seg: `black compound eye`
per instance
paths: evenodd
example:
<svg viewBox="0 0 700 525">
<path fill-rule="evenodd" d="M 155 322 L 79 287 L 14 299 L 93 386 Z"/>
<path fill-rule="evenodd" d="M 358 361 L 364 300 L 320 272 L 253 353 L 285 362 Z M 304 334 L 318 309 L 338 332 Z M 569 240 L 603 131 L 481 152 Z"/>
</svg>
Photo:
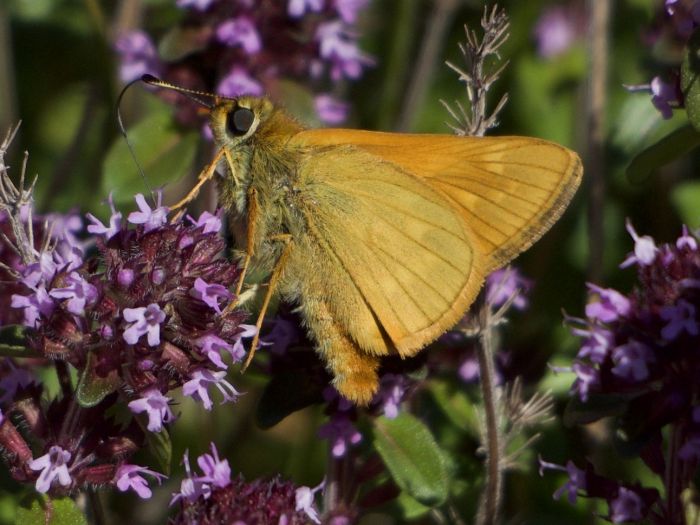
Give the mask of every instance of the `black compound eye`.
<svg viewBox="0 0 700 525">
<path fill-rule="evenodd" d="M 227 128 L 230 133 L 235 136 L 243 136 L 248 132 L 252 125 L 255 118 L 254 114 L 249 108 L 239 107 L 228 113 L 227 120 Z"/>
</svg>

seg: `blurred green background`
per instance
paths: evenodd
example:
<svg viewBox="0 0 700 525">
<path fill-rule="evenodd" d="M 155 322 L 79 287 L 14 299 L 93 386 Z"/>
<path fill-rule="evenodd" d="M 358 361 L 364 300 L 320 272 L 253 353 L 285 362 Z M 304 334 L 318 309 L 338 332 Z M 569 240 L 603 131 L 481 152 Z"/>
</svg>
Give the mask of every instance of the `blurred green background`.
<svg viewBox="0 0 700 525">
<path fill-rule="evenodd" d="M 9 159 L 18 167 L 23 150 L 30 151 L 29 172 L 38 175 L 37 208 L 42 212 L 79 210 L 105 216 L 104 200 L 112 190 L 124 209 L 134 193 L 147 192 L 118 132 L 115 104 L 120 89 L 113 38 L 121 29 L 141 27 L 158 36 L 184 16 L 171 0 L 1 0 L 0 5 L 0 130 L 20 120 L 22 125 Z M 552 389 L 557 399 L 557 417 L 544 428 L 542 438 L 523 460 L 523 468 L 507 475 L 505 515 L 521 524 L 594 523 L 593 507 L 580 499 L 577 507 L 552 500 L 552 493 L 566 479 L 552 474 L 539 478 L 534 460 L 538 453 L 557 463 L 588 457 L 606 474 L 630 480 L 650 477 L 638 462 L 618 460 L 603 423 L 587 429 L 565 428 L 561 417 L 573 377 L 549 373 L 546 363 L 569 366 L 578 344 L 562 324 L 562 310 L 582 316 L 588 263 L 588 188 L 585 182 L 563 219 L 536 246 L 516 262 L 535 283 L 528 311 L 514 315 L 502 340 L 531 389 Z M 664 122 L 645 93 L 628 93 L 622 85 L 646 83 L 671 59 L 643 44 L 643 36 L 663 2 L 648 0 L 613 1 L 605 125 L 604 177 L 607 190 L 604 208 L 593 210 L 604 217 L 604 284 L 628 291 L 635 273 L 616 269 L 633 244 L 624 229 L 625 216 L 631 218 L 638 231 L 664 242 L 679 234 L 681 222 L 700 227 L 700 187 L 693 177 L 694 155 L 685 156 L 636 186 L 627 181 L 624 170 L 634 155 L 686 121 L 682 113 Z M 415 132 L 449 133 L 449 117 L 439 100 L 466 102 L 464 87 L 443 60 L 461 64 L 458 43 L 464 40 L 464 24 L 477 28 L 484 4 L 476 1 L 454 2 L 444 31 L 438 37 L 438 57 L 426 83 L 426 95 L 408 107 L 404 98 L 435 2 L 428 0 L 373 0 L 361 19 L 362 47 L 378 61 L 360 80 L 347 86 L 347 99 L 354 104 L 348 127 L 394 130 L 402 120 Z M 589 71 L 585 33 L 564 52 L 548 59 L 538 55 L 533 31 L 544 10 L 562 2 L 508 0 L 501 3 L 511 19 L 511 35 L 501 54 L 510 64 L 492 90 L 492 104 L 506 91 L 510 97 L 495 134 L 529 135 L 554 140 L 581 152 L 585 145 L 587 124 L 585 105 Z M 174 458 L 180 458 L 185 449 L 199 455 L 213 439 L 236 471 L 251 479 L 279 474 L 312 487 L 323 479 L 327 445 L 315 436 L 324 416 L 316 406 L 293 415 L 269 431 L 256 430 L 253 413 L 265 378 L 248 375 L 235 381 L 247 393 L 236 406 L 224 405 L 206 414 L 187 399 L 177 407 L 183 413 L 173 428 Z M 177 193 L 210 155 L 210 146 L 194 131 L 177 128 L 167 105 L 137 85 L 126 96 L 121 110 L 138 156 L 156 144 L 168 144 L 157 157 L 139 157 L 153 186 L 167 183 L 166 195 Z M 449 417 L 427 401 L 418 406 L 418 414 L 430 423 L 440 443 L 458 455 L 460 476 L 452 501 L 468 517 L 473 510 L 482 469 L 472 447 L 474 427 L 452 425 Z M 115 522 L 162 523 L 171 493 L 179 488 L 178 468 L 148 503 L 131 496 L 113 495 L 108 506 Z M 12 523 L 18 488 L 0 468 L 0 523 Z M 365 523 L 401 523 L 409 521 L 399 506 L 381 509 Z M 477 394 L 466 387 L 455 399 L 475 399 Z M 434 523 L 434 517 L 422 515 L 415 522 Z"/>
</svg>

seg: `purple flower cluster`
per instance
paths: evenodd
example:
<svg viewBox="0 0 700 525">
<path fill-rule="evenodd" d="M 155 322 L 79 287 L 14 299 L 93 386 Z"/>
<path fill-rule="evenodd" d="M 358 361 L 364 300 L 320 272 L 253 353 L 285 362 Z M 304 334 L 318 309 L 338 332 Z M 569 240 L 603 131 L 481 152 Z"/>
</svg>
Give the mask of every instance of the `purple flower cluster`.
<svg viewBox="0 0 700 525">
<path fill-rule="evenodd" d="M 231 480 L 231 471 L 228 461 L 220 458 L 217 450 L 212 442 L 210 454 L 202 454 L 196 461 L 202 474 L 194 475 L 186 452 L 183 461 L 187 475 L 181 484 L 180 492 L 173 495 L 171 505 L 179 502 L 179 512 L 168 522 L 173 525 L 194 523 L 205 525 L 224 523 L 245 523 L 249 525 L 280 524 L 297 525 L 321 522 L 314 504 L 315 494 L 322 489 L 322 484 L 313 489 L 305 486 L 295 487 L 292 483 L 276 478 L 269 481 L 257 480 L 251 483 L 246 483 L 241 476 Z"/>
<path fill-rule="evenodd" d="M 43 390 L 30 372 L 8 360 L 0 369 L 1 407 L 0 442 L 15 480 L 35 483 L 37 491 L 65 493 L 84 485 L 112 484 L 121 490 L 133 489 L 142 498 L 151 496 L 144 474 L 161 481 L 162 475 L 126 461 L 144 444 L 147 432 L 158 432 L 175 419 L 169 393 L 178 388 L 211 411 L 213 388 L 219 391 L 224 402 L 235 401 L 240 393 L 225 379 L 228 366 L 244 358 L 242 338 L 254 336 L 255 328 L 241 324 L 244 315 L 231 307 L 235 298 L 230 292 L 239 274 L 234 264 L 223 258 L 224 240 L 219 236 L 220 216 L 206 213 L 196 220 L 191 218 L 168 223 L 167 210 L 157 202 L 152 208 L 140 194 L 136 199 L 140 211 L 131 213 L 125 222 L 115 207 L 107 224 L 88 214 L 96 253 L 88 257 L 68 228 L 41 249 L 35 249 L 35 261 L 3 260 L 14 280 L 2 284 L 4 294 L 11 294 L 11 306 L 27 329 L 27 343 L 33 354 L 54 362 L 64 385 L 62 395 L 46 407 L 41 398 Z M 125 426 L 115 424 L 106 414 L 112 406 L 126 402 L 134 418 Z M 43 452 L 36 459 L 15 426 L 19 423 L 28 430 Z M 73 393 L 66 364 L 76 369 L 79 380 Z"/>
<path fill-rule="evenodd" d="M 667 56 L 664 66 L 668 68 L 663 74 L 654 76 L 649 84 L 627 86 L 630 91 L 643 91 L 651 93 L 651 102 L 661 114 L 664 119 L 672 118 L 673 109 L 684 107 L 684 97 L 680 83 L 680 62 L 681 50 L 685 46 L 694 30 L 700 25 L 700 0 L 664 0 L 663 5 L 652 28 L 647 34 L 647 43 L 665 50 Z M 665 64 L 676 62 L 673 67 L 669 68 Z"/>
<path fill-rule="evenodd" d="M 656 427 L 680 417 L 691 417 L 694 400 L 700 392 L 695 386 L 700 375 L 700 359 L 695 359 L 693 350 L 700 342 L 700 321 L 697 315 L 700 304 L 700 254 L 697 240 L 685 228 L 675 244 L 658 247 L 650 236 L 639 236 L 628 221 L 627 228 L 634 241 L 634 249 L 621 265 L 622 269 L 632 266 L 637 267 L 639 284 L 632 293 L 627 294 L 589 284 L 592 299 L 586 307 L 586 319 L 569 318 L 574 335 L 584 338 L 573 368 L 578 376 L 573 388 L 582 401 L 586 401 L 591 393 L 627 395 L 643 399 L 651 406 L 656 406 L 663 399 L 674 399 L 677 406 L 658 420 Z"/>
<path fill-rule="evenodd" d="M 614 481 L 594 473 L 593 466 L 587 463 L 585 470 L 578 468 L 571 460 L 564 466 L 546 462 L 540 459 L 539 463 L 540 475 L 543 475 L 545 470 L 564 471 L 568 476 L 567 482 L 554 493 L 554 498 L 558 499 L 565 493 L 570 504 L 575 504 L 579 496 L 602 499 L 607 502 L 609 511 L 605 518 L 613 523 L 625 523 L 638 522 L 648 516 L 652 508 L 659 498 L 658 490 L 645 488 L 638 484 L 625 484 Z M 658 516 L 653 516 L 654 520 L 652 523 L 669 524 L 674 522 L 660 520 Z"/>
<path fill-rule="evenodd" d="M 259 95 L 274 91 L 281 78 L 303 81 L 315 92 L 315 109 L 321 121 L 334 125 L 345 120 L 349 106 L 323 89 L 342 79 L 356 80 L 366 67 L 373 65 L 373 59 L 361 51 L 358 44 L 358 33 L 354 28 L 360 12 L 370 0 L 283 0 L 272 2 L 205 0 L 180 0 L 178 6 L 188 11 L 180 31 L 186 27 L 188 52 L 178 53 L 177 58 L 165 59 L 159 56 L 154 43 L 144 31 L 135 31 L 121 36 L 114 47 L 121 58 L 121 78 L 126 83 L 148 72 L 184 87 L 212 91 L 224 96 Z M 191 108 L 180 113 L 180 120 L 190 121 L 194 114 Z M 174 33 L 164 37 L 172 42 Z"/>
<path fill-rule="evenodd" d="M 567 468 L 574 489 L 591 497 L 604 497 L 609 501 L 611 522 L 618 523 L 652 517 L 654 523 L 680 523 L 672 512 L 679 507 L 680 493 L 689 486 L 700 456 L 700 356 L 697 351 L 700 343 L 700 252 L 697 239 L 685 226 L 675 243 L 658 246 L 651 237 L 639 235 L 628 221 L 627 228 L 634 242 L 634 248 L 622 264 L 621 268 L 636 267 L 638 284 L 630 294 L 589 284 L 591 299 L 586 308 L 586 319 L 568 318 L 573 333 L 582 338 L 582 344 L 572 368 L 577 376 L 571 390 L 583 405 L 615 407 L 617 434 L 636 447 L 651 470 L 666 480 L 666 500 L 678 502 L 655 505 L 648 489 L 628 486 L 597 477 L 595 483 L 570 464 Z M 672 436 L 673 447 L 663 447 L 667 428 Z M 609 415 L 609 410 L 601 410 L 598 417 Z M 610 488 L 601 495 L 601 486 Z M 594 412 L 588 411 L 588 421 Z"/>
</svg>

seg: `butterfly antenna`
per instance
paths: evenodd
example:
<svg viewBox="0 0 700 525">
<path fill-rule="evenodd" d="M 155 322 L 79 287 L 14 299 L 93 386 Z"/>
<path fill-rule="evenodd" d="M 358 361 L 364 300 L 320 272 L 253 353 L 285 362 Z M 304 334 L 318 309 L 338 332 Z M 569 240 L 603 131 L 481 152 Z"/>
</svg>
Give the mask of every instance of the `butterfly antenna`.
<svg viewBox="0 0 700 525">
<path fill-rule="evenodd" d="M 140 78 L 131 81 L 123 88 L 118 97 L 116 107 L 117 122 L 121 133 L 125 141 L 129 151 L 137 167 L 141 177 L 150 195 L 155 207 L 158 206 L 154 191 L 149 182 L 139 162 L 134 149 L 128 137 L 121 114 L 120 108 L 122 99 L 126 91 L 134 84 L 141 81 Z"/>
<path fill-rule="evenodd" d="M 162 80 L 150 74 L 145 74 L 139 79 L 143 82 L 149 85 L 160 87 L 176 91 L 188 97 L 188 98 L 210 110 L 213 108 L 213 104 L 209 103 L 199 97 L 205 97 L 212 98 L 216 101 L 220 99 L 224 99 L 228 98 L 204 91 L 190 89 L 181 87 Z"/>
</svg>

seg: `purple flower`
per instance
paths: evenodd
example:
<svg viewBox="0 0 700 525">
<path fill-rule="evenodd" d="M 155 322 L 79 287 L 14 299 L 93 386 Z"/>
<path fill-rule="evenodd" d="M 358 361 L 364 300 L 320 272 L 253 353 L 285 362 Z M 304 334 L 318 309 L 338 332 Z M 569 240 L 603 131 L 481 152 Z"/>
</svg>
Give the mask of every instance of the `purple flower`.
<svg viewBox="0 0 700 525">
<path fill-rule="evenodd" d="M 315 494 L 324 487 L 325 483 L 324 481 L 316 487 L 312 489 L 306 486 L 302 486 L 296 489 L 295 496 L 296 512 L 303 511 L 313 523 L 320 524 L 321 522 L 318 515 L 318 511 L 314 507 Z"/>
<path fill-rule="evenodd" d="M 681 459 L 685 461 L 695 461 L 700 459 L 700 435 L 693 435 L 680 447 L 678 454 Z"/>
<path fill-rule="evenodd" d="M 86 304 L 93 304 L 97 300 L 98 294 L 97 289 L 76 272 L 71 272 L 66 280 L 69 286 L 61 288 L 52 289 L 49 293 L 50 296 L 57 299 L 68 299 L 66 309 L 73 314 L 81 316 L 85 314 L 85 308 Z"/>
<path fill-rule="evenodd" d="M 145 74 L 158 74 L 160 68 L 160 64 L 157 51 L 149 36 L 144 31 L 134 31 L 118 38 L 115 44 L 116 51 L 121 55 L 120 74 L 120 78 L 123 83 L 127 83 L 139 78 Z"/>
<path fill-rule="evenodd" d="M 29 468 L 35 471 L 41 471 L 35 485 L 37 491 L 41 493 L 46 493 L 55 479 L 58 479 L 58 483 L 64 487 L 68 487 L 72 481 L 67 465 L 71 458 L 71 453 L 56 445 L 50 447 L 49 452 L 42 456 L 29 462 Z"/>
<path fill-rule="evenodd" d="M 123 309 L 123 317 L 125 321 L 132 324 L 124 331 L 123 336 L 124 340 L 131 345 L 136 344 L 142 335 L 147 334 L 148 346 L 158 346 L 160 343 L 160 325 L 165 320 L 166 316 L 157 303 L 151 303 L 147 307 L 127 308 Z"/>
<path fill-rule="evenodd" d="M 56 305 L 49 295 L 46 291 L 43 284 L 35 289 L 34 293 L 27 296 L 17 294 L 13 294 L 11 298 L 11 307 L 16 308 L 24 308 L 24 318 L 23 325 L 34 328 L 41 317 L 48 318 L 53 312 Z"/>
<path fill-rule="evenodd" d="M 118 271 L 117 277 L 117 281 L 120 287 L 125 288 L 129 288 L 133 283 L 135 278 L 135 274 L 134 270 L 127 268 L 123 268 Z"/>
<path fill-rule="evenodd" d="M 10 370 L 0 378 L 0 391 L 2 391 L 2 395 L 0 395 L 0 405 L 13 400 L 18 390 L 23 389 L 32 384 L 36 384 L 37 380 L 26 368 L 17 368 L 11 359 L 5 357 L 5 362 Z"/>
<path fill-rule="evenodd" d="M 264 336 L 264 344 L 271 346 L 271 351 L 277 354 L 284 354 L 290 345 L 299 341 L 299 332 L 297 326 L 293 323 L 285 319 L 277 317 L 272 321 L 273 325 L 271 330 Z"/>
<path fill-rule="evenodd" d="M 224 286 L 217 284 L 209 284 L 200 278 L 197 278 L 192 289 L 189 291 L 190 295 L 202 301 L 218 313 L 221 314 L 221 309 L 219 305 L 219 300 L 222 299 L 226 301 L 231 299 L 232 295 Z"/>
<path fill-rule="evenodd" d="M 487 277 L 486 283 L 487 289 L 487 302 L 495 309 L 499 308 L 503 305 L 512 300 L 513 307 L 519 310 L 523 310 L 527 307 L 528 301 L 525 293 L 532 287 L 532 282 L 528 279 L 524 278 L 517 269 L 510 266 L 493 272 Z"/>
<path fill-rule="evenodd" d="M 319 43 L 319 56 L 331 62 L 331 80 L 340 81 L 344 76 L 353 79 L 357 78 L 361 75 L 363 67 L 375 64 L 373 59 L 361 52 L 355 40 L 356 37 L 345 28 L 341 20 L 321 23 L 316 31 L 316 39 Z"/>
<path fill-rule="evenodd" d="M 572 505 L 576 503 L 578 491 L 586 491 L 586 472 L 578 468 L 572 461 L 568 461 L 566 467 L 559 465 L 547 462 L 539 458 L 539 472 L 542 477 L 546 469 L 564 471 L 568 473 L 569 479 L 566 484 L 555 491 L 553 497 L 558 500 L 563 493 L 568 493 L 568 500 Z"/>
<path fill-rule="evenodd" d="M 562 54 L 568 50 L 582 34 L 583 30 L 581 17 L 569 7 L 563 6 L 553 6 L 545 9 L 534 27 L 534 36 L 536 43 L 538 53 L 542 58 L 550 59 Z"/>
<path fill-rule="evenodd" d="M 682 231 L 682 235 L 677 239 L 676 243 L 676 247 L 680 250 L 686 248 L 689 250 L 693 251 L 697 250 L 698 246 L 697 242 L 694 236 L 692 236 L 689 234 L 687 226 L 683 224 Z"/>
<path fill-rule="evenodd" d="M 202 212 L 202 213 L 196 221 L 190 216 L 187 217 L 195 226 L 199 227 L 203 227 L 203 233 L 220 232 L 222 224 L 220 214 L 221 216 L 220 209 L 215 215 L 207 211 Z"/>
<path fill-rule="evenodd" d="M 65 241 L 59 241 L 55 246 L 51 254 L 56 268 L 67 272 L 79 268 L 83 263 L 83 253 L 80 248 Z"/>
<path fill-rule="evenodd" d="M 109 239 L 117 233 L 121 228 L 122 213 L 116 210 L 114 203 L 112 193 L 109 194 L 108 201 L 111 211 L 109 222 L 109 226 L 105 226 L 102 222 L 93 215 L 89 213 L 85 215 L 92 224 L 87 226 L 87 231 L 95 235 L 103 235 L 105 239 Z"/>
<path fill-rule="evenodd" d="M 45 220 L 50 226 L 51 238 L 58 240 L 65 241 L 68 245 L 80 248 L 80 243 L 75 234 L 82 232 L 83 226 L 83 222 L 80 216 L 74 212 L 69 212 L 69 214 L 52 213 L 45 215 Z"/>
<path fill-rule="evenodd" d="M 212 454 L 204 454 L 198 457 L 197 463 L 204 475 L 198 478 L 207 483 L 211 483 L 214 487 L 223 488 L 231 484 L 231 471 L 228 460 L 220 460 L 215 444 L 210 443 Z"/>
<path fill-rule="evenodd" d="M 640 381 L 644 380 L 649 376 L 649 372 L 647 364 L 654 361 L 654 355 L 651 349 L 642 343 L 630 339 L 629 342 L 614 349 L 612 354 L 612 358 L 615 365 L 611 370 L 613 374 L 626 379 L 634 381 Z"/>
<path fill-rule="evenodd" d="M 261 84 L 252 78 L 244 68 L 239 66 L 234 66 L 229 74 L 222 79 L 218 85 L 216 92 L 224 96 L 231 97 L 235 97 L 243 95 L 248 95 L 259 96 L 263 94 L 263 88 Z"/>
<path fill-rule="evenodd" d="M 589 290 L 597 294 L 599 300 L 586 305 L 586 316 L 591 319 L 596 319 L 602 322 L 608 323 L 617 320 L 619 316 L 628 316 L 630 309 L 630 301 L 625 296 L 613 289 L 604 289 L 593 284 L 587 283 Z"/>
<path fill-rule="evenodd" d="M 150 499 L 152 492 L 148 485 L 147 480 L 141 475 L 149 475 L 153 477 L 160 483 L 166 476 L 144 467 L 128 464 L 122 464 L 117 471 L 115 475 L 116 486 L 120 491 L 125 492 L 130 489 L 137 493 L 138 496 L 143 499 Z"/>
<path fill-rule="evenodd" d="M 576 374 L 577 378 L 572 386 L 572 391 L 577 392 L 581 400 L 585 402 L 588 400 L 588 395 L 591 387 L 599 385 L 599 378 L 598 371 L 592 366 L 579 362 L 574 362 L 572 366 L 572 370 Z"/>
<path fill-rule="evenodd" d="M 652 103 L 659 111 L 664 119 L 671 119 L 673 112 L 673 108 L 680 106 L 680 98 L 678 93 L 679 89 L 675 81 L 671 82 L 666 82 L 657 76 L 652 79 L 650 84 L 650 88 L 652 95 Z"/>
<path fill-rule="evenodd" d="M 240 394 L 231 384 L 224 379 L 226 374 L 226 371 L 213 372 L 206 369 L 196 369 L 191 375 L 191 380 L 183 384 L 183 394 L 201 402 L 206 410 L 211 410 L 213 404 L 208 392 L 208 388 L 213 384 L 222 393 L 224 400 L 222 403 L 235 401 Z"/>
<path fill-rule="evenodd" d="M 404 376 L 395 374 L 387 373 L 381 379 L 379 390 L 375 396 L 374 401 L 379 404 L 383 412 L 384 416 L 390 419 L 394 419 L 398 416 L 399 406 L 405 395 L 408 384 L 408 380 Z"/>
<path fill-rule="evenodd" d="M 196 478 L 192 476 L 191 468 L 189 462 L 188 450 L 183 455 L 183 463 L 185 467 L 186 476 L 181 483 L 180 492 L 173 494 L 169 504 L 171 506 L 179 500 L 183 499 L 188 502 L 193 502 L 200 498 L 208 499 L 211 494 L 211 486 L 202 478 Z"/>
<path fill-rule="evenodd" d="M 695 306 L 681 298 L 676 305 L 665 306 L 661 309 L 660 316 L 669 323 L 661 330 L 661 336 L 668 341 L 675 340 L 684 330 L 691 335 L 698 335 L 699 331 L 698 323 L 695 318 L 696 310 Z"/>
<path fill-rule="evenodd" d="M 666 13 L 671 17 L 674 28 L 680 38 L 686 39 L 690 37 L 694 29 L 700 22 L 700 2 L 688 0 L 665 0 Z"/>
<path fill-rule="evenodd" d="M 335 0 L 334 3 L 336 10 L 345 23 L 352 24 L 357 21 L 358 12 L 368 5 L 369 0 Z"/>
<path fill-rule="evenodd" d="M 328 94 L 320 94 L 315 97 L 314 103 L 316 112 L 322 122 L 329 124 L 338 124 L 344 122 L 347 117 L 349 106 L 348 104 L 337 99 Z"/>
<path fill-rule="evenodd" d="M 157 388 L 153 387 L 143 392 L 143 397 L 128 403 L 128 407 L 132 412 L 137 414 L 145 412 L 147 413 L 149 420 L 147 427 L 150 432 L 160 432 L 164 423 L 168 423 L 175 419 L 169 405 L 170 398 L 163 395 Z"/>
<path fill-rule="evenodd" d="M 587 358 L 595 363 L 602 363 L 614 345 L 614 337 L 611 331 L 603 328 L 597 325 L 593 325 L 590 330 L 585 330 L 577 328 L 571 329 L 574 335 L 586 337 L 586 338 L 579 351 L 578 358 Z"/>
<path fill-rule="evenodd" d="M 634 252 L 627 257 L 620 266 L 620 268 L 626 268 L 634 264 L 638 264 L 640 266 L 648 266 L 652 264 L 656 257 L 658 250 L 653 240 L 650 236 L 639 237 L 628 218 L 626 224 L 626 228 L 635 242 Z"/>
<path fill-rule="evenodd" d="M 610 520 L 614 523 L 621 523 L 631 521 L 637 521 L 643 518 L 643 502 L 640 496 L 635 492 L 624 487 L 620 487 L 617 497 L 609 503 L 610 509 Z"/>
<path fill-rule="evenodd" d="M 240 45 L 248 54 L 252 55 L 260 51 L 261 47 L 261 39 L 252 20 L 244 15 L 236 18 L 228 20 L 217 27 L 216 36 L 219 41 L 227 45 L 232 47 Z"/>
<path fill-rule="evenodd" d="M 177 6 L 183 8 L 192 8 L 196 9 L 200 11 L 204 11 L 209 8 L 209 6 L 217 0 L 177 0 Z"/>
<path fill-rule="evenodd" d="M 362 440 L 362 435 L 344 414 L 337 414 L 332 417 L 330 421 L 320 427 L 317 434 L 321 438 L 330 440 L 332 455 L 337 458 L 342 457 L 346 454 L 349 447 L 356 445 Z"/>
<path fill-rule="evenodd" d="M 323 8 L 324 0 L 289 0 L 287 10 L 289 16 L 293 18 L 301 18 L 307 11 L 312 12 L 320 12 Z"/>
<path fill-rule="evenodd" d="M 246 352 L 242 340 L 245 338 L 250 338 L 254 337 L 257 333 L 257 328 L 255 325 L 241 324 L 238 326 L 243 329 L 236 337 L 231 355 L 235 362 L 239 361 L 244 357 Z"/>
<path fill-rule="evenodd" d="M 234 349 L 234 347 L 224 340 L 213 334 L 208 334 L 199 338 L 195 342 L 201 352 L 205 354 L 211 362 L 215 364 L 218 368 L 225 369 L 228 367 L 222 360 L 220 353 L 223 350 L 229 353 L 233 357 L 234 361 L 239 361 L 245 354 L 244 350 L 240 355 Z"/>
<path fill-rule="evenodd" d="M 157 203 L 155 208 L 151 209 L 142 194 L 136 194 L 135 199 L 140 211 L 130 213 L 127 219 L 131 224 L 143 224 L 145 232 L 149 232 L 167 223 L 167 218 L 168 208 L 161 205 L 162 197 L 162 193 L 157 193 Z"/>
<path fill-rule="evenodd" d="M 461 379 L 466 382 L 469 383 L 479 380 L 480 376 L 480 370 L 478 362 L 475 355 L 470 355 L 462 362 L 458 370 L 458 374 Z"/>
</svg>

